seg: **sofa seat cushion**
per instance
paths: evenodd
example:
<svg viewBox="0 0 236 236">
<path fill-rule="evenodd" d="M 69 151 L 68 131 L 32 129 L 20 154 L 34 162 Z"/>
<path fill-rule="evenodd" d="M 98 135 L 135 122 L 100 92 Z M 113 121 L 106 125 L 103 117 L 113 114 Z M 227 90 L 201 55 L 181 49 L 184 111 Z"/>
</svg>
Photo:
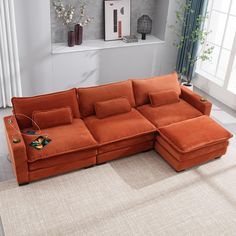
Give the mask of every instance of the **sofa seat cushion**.
<svg viewBox="0 0 236 236">
<path fill-rule="evenodd" d="M 184 100 L 180 99 L 181 100 L 177 103 L 176 103 L 165 105 L 158 107 L 153 107 L 149 104 L 138 107 L 137 109 L 150 121 L 158 128 L 169 125 L 173 123 L 175 123 L 190 119 L 201 116 L 203 114 L 186 102 Z"/>
<path fill-rule="evenodd" d="M 217 144 L 226 143 L 233 135 L 230 133 L 217 123 L 208 116 L 202 116 L 200 117 L 167 126 L 159 129 L 160 136 L 169 144 L 176 150 L 181 153 L 186 153 L 201 149 L 206 147 L 210 147 Z"/>
<path fill-rule="evenodd" d="M 41 159 L 45 159 L 50 158 L 69 153 L 96 148 L 97 144 L 82 120 L 80 119 L 74 119 L 72 124 L 55 127 L 50 128 L 46 129 L 42 129 L 40 133 L 36 135 L 23 135 L 24 139 L 27 149 L 28 161 L 31 162 L 37 161 Z M 29 145 L 29 144 L 39 136 L 48 136 L 52 141 L 41 150 L 37 150 Z M 27 129 L 22 132 L 24 132 L 31 129 Z"/>
<path fill-rule="evenodd" d="M 107 117 L 103 119 L 99 119 L 95 116 L 90 116 L 84 119 L 84 121 L 91 132 L 100 145 L 103 145 L 119 141 L 136 137 L 155 132 L 156 128 L 135 109 L 132 109 L 130 112 L 117 115 L 111 117 Z"/>
</svg>

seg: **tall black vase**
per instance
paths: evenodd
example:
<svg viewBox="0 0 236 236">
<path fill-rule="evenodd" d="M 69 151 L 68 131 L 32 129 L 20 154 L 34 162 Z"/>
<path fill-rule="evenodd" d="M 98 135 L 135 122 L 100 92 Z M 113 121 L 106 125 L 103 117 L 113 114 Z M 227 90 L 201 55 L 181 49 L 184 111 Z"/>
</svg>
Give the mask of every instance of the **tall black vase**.
<svg viewBox="0 0 236 236">
<path fill-rule="evenodd" d="M 68 46 L 71 47 L 75 46 L 75 32 L 73 31 L 69 31 L 68 34 Z"/>
<path fill-rule="evenodd" d="M 81 45 L 83 41 L 83 28 L 80 24 L 76 24 L 74 29 L 75 33 L 75 44 L 77 45 Z"/>
</svg>

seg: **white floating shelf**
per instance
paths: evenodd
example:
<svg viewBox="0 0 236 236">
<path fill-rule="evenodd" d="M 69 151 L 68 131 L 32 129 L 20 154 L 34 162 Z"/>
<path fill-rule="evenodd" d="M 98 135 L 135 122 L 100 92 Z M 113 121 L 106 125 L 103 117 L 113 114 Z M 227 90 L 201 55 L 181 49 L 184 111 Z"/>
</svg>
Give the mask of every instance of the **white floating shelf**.
<svg viewBox="0 0 236 236">
<path fill-rule="evenodd" d="M 148 35 L 146 40 L 143 40 L 139 39 L 139 41 L 135 43 L 125 43 L 121 40 L 111 41 L 105 41 L 101 39 L 84 41 L 82 45 L 77 45 L 73 47 L 69 47 L 64 43 L 58 43 L 52 44 L 52 54 L 60 54 L 64 53 L 81 52 L 85 51 L 102 50 L 115 48 L 130 47 L 132 47 L 141 46 L 164 43 L 165 42 L 161 40 L 154 36 L 150 35 Z"/>
</svg>

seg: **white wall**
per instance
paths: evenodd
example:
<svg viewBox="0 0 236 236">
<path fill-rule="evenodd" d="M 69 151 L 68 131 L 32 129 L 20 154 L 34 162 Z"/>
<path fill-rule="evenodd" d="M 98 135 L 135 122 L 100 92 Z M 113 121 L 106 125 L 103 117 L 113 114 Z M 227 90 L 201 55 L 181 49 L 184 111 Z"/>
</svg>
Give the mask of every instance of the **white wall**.
<svg viewBox="0 0 236 236">
<path fill-rule="evenodd" d="M 51 92 L 73 87 L 94 85 L 123 80 L 130 78 L 139 78 L 168 73 L 174 70 L 177 56 L 177 49 L 172 45 L 173 41 L 173 35 L 167 27 L 165 44 L 136 47 L 110 49 L 98 51 L 81 52 L 52 55 L 51 50 L 50 13 L 50 0 L 15 0 L 16 21 L 20 59 L 21 73 L 23 91 L 23 95 L 27 96 Z M 177 5 L 175 0 L 170 0 L 168 18 L 168 24 L 173 24 L 175 21 L 175 12 Z"/>
</svg>

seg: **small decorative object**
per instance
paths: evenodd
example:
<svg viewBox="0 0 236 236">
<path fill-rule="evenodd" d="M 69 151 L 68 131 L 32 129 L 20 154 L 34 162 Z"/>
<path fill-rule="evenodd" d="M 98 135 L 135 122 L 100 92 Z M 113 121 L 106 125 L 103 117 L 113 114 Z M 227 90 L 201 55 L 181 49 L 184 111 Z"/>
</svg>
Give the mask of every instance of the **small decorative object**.
<svg viewBox="0 0 236 236">
<path fill-rule="evenodd" d="M 17 144 L 21 142 L 21 139 L 16 137 L 14 138 L 12 139 L 14 140 L 12 140 L 14 144 Z"/>
<path fill-rule="evenodd" d="M 94 18 L 86 16 L 85 9 L 86 11 L 86 4 L 84 3 L 80 6 L 78 16 L 76 20 L 75 29 L 74 27 L 75 35 L 75 44 L 77 45 L 81 45 L 83 40 L 83 28 L 94 20 L 92 19 Z"/>
<path fill-rule="evenodd" d="M 129 36 L 124 36 L 123 38 L 123 42 L 128 43 L 133 43 L 138 42 L 138 37 L 135 35 L 131 35 Z"/>
<path fill-rule="evenodd" d="M 138 19 L 137 30 L 138 33 L 142 34 L 142 40 L 146 40 L 146 34 L 151 34 L 152 28 L 152 20 L 148 15 L 144 15 L 142 16 Z"/>
<path fill-rule="evenodd" d="M 106 0 L 104 1 L 105 9 L 105 40 L 114 40 L 121 39 L 125 36 L 129 36 L 130 34 L 130 0 Z"/>
<path fill-rule="evenodd" d="M 202 102 L 207 102 L 207 99 L 203 97 L 199 100 Z"/>
<path fill-rule="evenodd" d="M 30 143 L 30 146 L 36 149 L 37 150 L 41 150 L 47 145 L 51 142 L 51 139 L 47 138 L 49 137 L 40 136 L 39 137 L 35 139 L 35 140 Z"/>
<path fill-rule="evenodd" d="M 68 34 L 68 46 L 71 47 L 75 46 L 75 32 L 73 31 L 69 31 Z"/>
<path fill-rule="evenodd" d="M 75 12 L 75 8 L 73 6 L 69 5 L 65 8 L 61 0 L 56 0 L 58 1 L 53 1 L 53 6 L 54 6 L 57 18 L 63 23 L 63 25 L 67 26 L 68 34 L 68 46 L 73 47 L 75 44 L 75 36 L 73 32 L 72 34 L 72 23 L 74 16 Z"/>
</svg>

